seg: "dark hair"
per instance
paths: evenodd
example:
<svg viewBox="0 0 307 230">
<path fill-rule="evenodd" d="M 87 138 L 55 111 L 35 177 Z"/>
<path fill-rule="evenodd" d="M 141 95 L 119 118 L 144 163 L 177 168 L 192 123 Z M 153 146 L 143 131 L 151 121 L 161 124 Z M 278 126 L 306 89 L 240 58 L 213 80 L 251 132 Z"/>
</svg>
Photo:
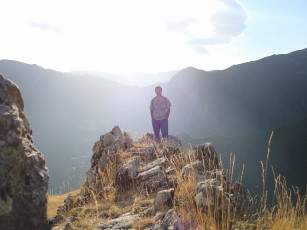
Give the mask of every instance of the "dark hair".
<svg viewBox="0 0 307 230">
<path fill-rule="evenodd" d="M 156 86 L 155 89 L 156 91 L 159 87 L 162 91 L 162 87 L 160 86 Z"/>
</svg>

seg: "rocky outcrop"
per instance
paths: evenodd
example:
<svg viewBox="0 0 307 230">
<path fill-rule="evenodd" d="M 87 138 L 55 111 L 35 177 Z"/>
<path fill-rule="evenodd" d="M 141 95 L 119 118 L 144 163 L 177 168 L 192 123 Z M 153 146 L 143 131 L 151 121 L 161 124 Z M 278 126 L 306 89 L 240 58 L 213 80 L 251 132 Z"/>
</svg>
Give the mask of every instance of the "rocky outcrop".
<svg viewBox="0 0 307 230">
<path fill-rule="evenodd" d="M 91 159 L 91 169 L 87 173 L 87 179 L 83 187 L 83 196 L 90 196 L 92 191 L 93 192 L 98 195 L 103 188 L 102 182 L 103 178 L 102 179 L 102 174 L 110 164 L 116 162 L 117 155 L 123 150 L 127 149 L 131 146 L 132 140 L 126 132 L 122 132 L 118 126 L 115 126 L 112 131 L 101 136 L 99 140 L 94 144 L 93 151 L 93 155 Z"/>
<path fill-rule="evenodd" d="M 152 227 L 148 228 L 148 230 L 159 230 L 178 229 L 182 229 L 180 228 L 181 224 L 181 221 L 177 213 L 172 209 L 171 209 L 164 215 L 161 213 L 157 213 L 155 217 L 155 221 Z"/>
<path fill-rule="evenodd" d="M 44 157 L 33 145 L 32 132 L 27 116 L 24 111 L 24 104 L 18 87 L 12 82 L 5 79 L 0 74 L 0 179 L 0 229 L 11 230 L 15 230 L 19 229 L 26 230 L 41 230 L 48 229 L 47 212 L 46 213 L 47 203 L 47 191 L 49 178 Z"/>
<path fill-rule="evenodd" d="M 159 211 L 162 212 L 166 210 L 172 209 L 174 205 L 174 190 L 172 187 L 171 189 L 165 190 L 160 191 L 158 192 L 153 205 L 154 211 L 157 212 Z"/>
<path fill-rule="evenodd" d="M 101 136 L 99 141 L 95 143 L 93 150 L 93 156 L 91 160 L 91 168 L 87 174 L 87 179 L 78 196 L 68 196 L 64 203 L 58 210 L 59 215 L 69 215 L 69 210 L 80 207 L 90 202 L 97 206 L 97 199 L 104 199 L 109 203 L 108 194 L 112 194 L 116 202 L 128 204 L 124 209 L 132 213 L 119 216 L 111 216 L 105 212 L 101 212 L 97 209 L 97 216 L 107 218 L 98 225 L 97 229 L 131 229 L 142 224 L 142 217 L 150 217 L 153 221 L 140 228 L 149 230 L 160 229 L 197 229 L 198 222 L 181 220 L 177 211 L 186 208 L 184 204 L 189 203 L 188 213 L 194 211 L 201 215 L 212 214 L 211 218 L 219 222 L 221 216 L 225 216 L 225 211 L 231 212 L 226 215 L 240 219 L 246 214 L 251 200 L 248 191 L 240 184 L 232 184 L 226 175 L 226 170 L 221 167 L 212 143 L 205 143 L 184 151 L 179 141 L 172 137 L 170 143 L 163 139 L 162 143 L 155 143 L 151 134 L 146 134 L 136 142 L 132 142 L 128 134 L 122 131 L 116 126 L 108 133 Z M 131 198 L 137 193 L 148 198 L 155 197 L 149 205 L 137 206 L 140 197 Z M 178 193 L 184 191 L 183 197 L 188 195 L 188 200 L 183 200 Z M 91 200 L 91 195 L 96 198 Z M 114 180 L 109 181 L 110 177 Z"/>
</svg>

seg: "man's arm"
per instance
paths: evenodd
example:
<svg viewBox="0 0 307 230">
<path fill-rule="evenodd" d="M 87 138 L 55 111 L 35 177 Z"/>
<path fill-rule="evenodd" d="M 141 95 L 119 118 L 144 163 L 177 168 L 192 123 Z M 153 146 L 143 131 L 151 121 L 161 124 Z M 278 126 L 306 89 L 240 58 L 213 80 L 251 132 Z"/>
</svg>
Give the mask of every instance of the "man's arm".
<svg viewBox="0 0 307 230">
<path fill-rule="evenodd" d="M 152 118 L 153 116 L 153 109 L 150 109 L 150 112 Z"/>
<path fill-rule="evenodd" d="M 167 119 L 168 117 L 169 119 L 170 111 L 170 107 L 169 107 L 166 112 Z"/>
</svg>

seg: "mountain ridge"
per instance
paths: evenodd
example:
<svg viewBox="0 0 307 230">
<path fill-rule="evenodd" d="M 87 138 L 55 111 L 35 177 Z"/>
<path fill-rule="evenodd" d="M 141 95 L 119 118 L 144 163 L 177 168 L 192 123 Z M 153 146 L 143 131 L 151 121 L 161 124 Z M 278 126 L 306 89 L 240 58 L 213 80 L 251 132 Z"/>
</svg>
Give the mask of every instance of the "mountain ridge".
<svg viewBox="0 0 307 230">
<path fill-rule="evenodd" d="M 67 178 L 77 172 L 77 178 L 84 173 L 91 151 L 91 144 L 99 134 L 105 132 L 115 125 L 119 125 L 125 130 L 130 130 L 133 137 L 137 137 L 141 134 L 151 131 L 151 123 L 148 109 L 150 100 L 154 95 L 153 86 L 138 87 L 134 86 L 126 86 L 116 83 L 107 81 L 99 77 L 68 77 L 67 74 L 32 65 L 23 64 L 21 69 L 12 62 L 10 66 L 7 61 L 0 61 L 0 71 L 6 77 L 18 84 L 24 97 L 27 113 L 35 131 L 33 135 L 38 147 L 45 153 L 48 161 L 51 165 L 51 189 L 63 183 L 55 182 L 56 178 Z M 170 81 L 161 83 L 163 94 L 171 100 L 172 106 L 170 120 L 170 134 L 176 134 L 183 131 L 192 136 L 198 136 L 205 137 L 215 135 L 234 136 L 267 132 L 284 123 L 307 114 L 307 105 L 305 101 L 307 97 L 307 61 L 306 57 L 307 49 L 286 54 L 282 54 L 282 63 L 272 65 L 268 60 L 280 60 L 280 55 L 260 59 L 265 66 L 260 65 L 258 61 L 253 61 L 251 70 L 249 63 L 236 65 L 224 70 L 210 71 L 199 70 L 193 67 L 188 67 L 176 73 Z M 55 162 L 58 157 L 63 157 L 63 161 L 59 164 Z M 71 160 L 76 157 L 80 160 Z"/>
</svg>

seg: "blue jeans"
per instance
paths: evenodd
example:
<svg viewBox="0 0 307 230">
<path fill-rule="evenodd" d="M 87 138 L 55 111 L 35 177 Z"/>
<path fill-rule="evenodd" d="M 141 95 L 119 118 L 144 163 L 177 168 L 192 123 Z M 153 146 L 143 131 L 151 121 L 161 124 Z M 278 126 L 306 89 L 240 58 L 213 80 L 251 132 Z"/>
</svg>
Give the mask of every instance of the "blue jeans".
<svg viewBox="0 0 307 230">
<path fill-rule="evenodd" d="M 152 123 L 153 129 L 155 136 L 156 140 L 159 141 L 160 141 L 160 131 L 161 129 L 162 137 L 163 138 L 169 137 L 168 136 L 168 118 L 166 118 L 162 120 L 155 120 L 153 117 L 152 119 Z"/>
</svg>

